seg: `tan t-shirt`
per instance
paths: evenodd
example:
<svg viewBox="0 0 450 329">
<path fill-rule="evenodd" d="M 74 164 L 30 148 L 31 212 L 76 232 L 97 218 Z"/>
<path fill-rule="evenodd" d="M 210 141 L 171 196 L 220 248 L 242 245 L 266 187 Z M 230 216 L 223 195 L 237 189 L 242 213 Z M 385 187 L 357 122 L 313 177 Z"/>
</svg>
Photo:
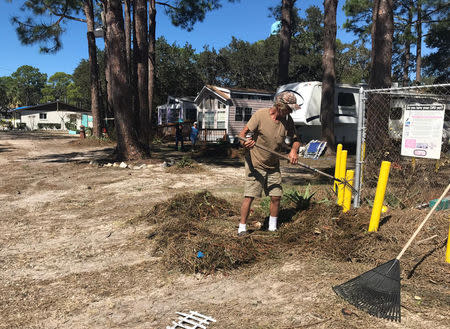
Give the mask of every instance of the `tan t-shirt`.
<svg viewBox="0 0 450 329">
<path fill-rule="evenodd" d="M 297 138 L 294 123 L 292 117 L 289 115 L 277 122 L 270 117 L 269 109 L 265 108 L 255 112 L 246 125 L 254 134 L 253 138 L 257 144 L 265 147 L 276 152 L 280 152 L 286 136 L 290 136 L 294 142 Z M 252 167 L 268 170 L 279 168 L 279 157 L 259 148 L 256 146 L 250 149 L 250 155 Z"/>
</svg>

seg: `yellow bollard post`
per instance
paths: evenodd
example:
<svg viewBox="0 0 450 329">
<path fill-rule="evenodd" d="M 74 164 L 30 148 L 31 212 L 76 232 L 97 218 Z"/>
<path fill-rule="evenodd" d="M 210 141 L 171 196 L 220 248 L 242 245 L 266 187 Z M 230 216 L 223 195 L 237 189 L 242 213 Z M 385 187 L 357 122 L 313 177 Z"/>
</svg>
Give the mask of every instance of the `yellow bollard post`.
<svg viewBox="0 0 450 329">
<path fill-rule="evenodd" d="M 346 170 L 347 154 L 347 150 L 342 150 L 341 152 L 339 170 L 339 177 L 337 177 L 341 180 L 344 180 L 346 175 Z M 344 197 L 344 184 L 340 183 L 338 185 L 338 197 L 337 204 L 341 206 L 342 206 Z"/>
<path fill-rule="evenodd" d="M 447 242 L 446 257 L 446 262 L 449 263 L 450 263 L 450 228 L 449 226 L 449 230 Z"/>
<path fill-rule="evenodd" d="M 378 230 L 379 222 L 385 194 L 388 179 L 390 168 L 391 163 L 387 161 L 383 161 L 381 165 L 379 177 L 373 206 L 368 232 L 375 232 Z"/>
<path fill-rule="evenodd" d="M 342 205 L 343 211 L 344 213 L 350 210 L 351 205 L 352 191 L 351 189 L 347 184 L 344 189 L 344 193 L 343 206 Z M 349 185 L 353 186 L 354 174 L 354 170 L 347 170 L 346 175 L 346 180 L 349 184 Z"/>
<path fill-rule="evenodd" d="M 339 173 L 340 173 L 339 169 L 340 165 L 340 160 L 342 149 L 342 144 L 338 144 L 337 147 L 336 154 L 335 171 L 334 176 L 335 178 L 339 178 Z M 335 193 L 337 192 L 338 184 L 336 181 L 333 184 L 333 190 Z"/>
</svg>

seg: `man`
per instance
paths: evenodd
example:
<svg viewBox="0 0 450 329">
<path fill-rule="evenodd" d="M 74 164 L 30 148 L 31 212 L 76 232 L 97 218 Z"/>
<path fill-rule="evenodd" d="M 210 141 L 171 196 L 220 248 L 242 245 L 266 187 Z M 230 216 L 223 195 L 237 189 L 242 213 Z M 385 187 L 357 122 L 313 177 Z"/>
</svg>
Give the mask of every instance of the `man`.
<svg viewBox="0 0 450 329">
<path fill-rule="evenodd" d="M 194 122 L 192 127 L 191 128 L 190 134 L 190 138 L 192 145 L 192 151 L 196 150 L 195 149 L 197 139 L 199 131 L 197 122 Z"/>
<path fill-rule="evenodd" d="M 175 149 L 179 151 L 183 151 L 184 149 L 184 145 L 183 126 L 183 121 L 180 119 L 177 124 L 176 126 L 175 139 L 176 137 Z M 181 146 L 177 145 L 179 144 L 179 141 Z"/>
<path fill-rule="evenodd" d="M 298 162 L 298 152 L 300 145 L 296 135 L 295 128 L 293 120 L 289 114 L 300 108 L 296 101 L 295 93 L 285 91 L 276 96 L 274 104 L 271 108 L 257 110 L 240 133 L 240 138 L 246 138 L 246 142 L 241 142 L 246 149 L 245 164 L 245 182 L 244 197 L 241 208 L 241 219 L 239 224 L 238 235 L 242 236 L 247 234 L 246 223 L 254 198 L 261 196 L 263 189 L 265 194 L 270 196 L 270 204 L 269 231 L 276 231 L 279 208 L 282 194 L 280 166 L 279 158 L 275 155 L 255 146 L 255 143 L 274 151 L 279 151 L 285 141 L 292 140 L 292 146 L 289 155 L 290 162 L 294 164 Z"/>
</svg>

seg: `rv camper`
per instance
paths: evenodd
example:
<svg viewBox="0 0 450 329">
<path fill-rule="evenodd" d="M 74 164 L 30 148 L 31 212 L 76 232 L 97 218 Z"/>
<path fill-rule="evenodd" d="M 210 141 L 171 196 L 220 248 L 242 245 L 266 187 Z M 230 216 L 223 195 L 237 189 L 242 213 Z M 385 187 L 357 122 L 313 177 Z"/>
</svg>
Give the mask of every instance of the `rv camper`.
<svg viewBox="0 0 450 329">
<path fill-rule="evenodd" d="M 313 82 L 292 83 L 280 86 L 277 90 L 277 94 L 286 90 L 292 90 L 298 94 L 298 103 L 301 104 L 301 110 L 293 112 L 291 115 L 297 128 L 298 135 L 304 144 L 312 140 L 321 139 L 321 131 L 320 112 L 322 92 L 322 82 L 313 81 Z M 344 84 L 337 84 L 335 92 L 335 134 L 336 142 L 341 143 L 356 143 L 357 133 L 357 120 L 359 109 L 359 86 L 355 86 Z"/>
<path fill-rule="evenodd" d="M 197 108 L 192 98 L 186 97 L 181 98 L 177 98 L 172 96 L 168 96 L 168 99 L 166 104 L 157 107 L 158 113 L 158 125 L 167 125 L 174 124 L 180 121 L 193 122 L 197 120 Z"/>
</svg>

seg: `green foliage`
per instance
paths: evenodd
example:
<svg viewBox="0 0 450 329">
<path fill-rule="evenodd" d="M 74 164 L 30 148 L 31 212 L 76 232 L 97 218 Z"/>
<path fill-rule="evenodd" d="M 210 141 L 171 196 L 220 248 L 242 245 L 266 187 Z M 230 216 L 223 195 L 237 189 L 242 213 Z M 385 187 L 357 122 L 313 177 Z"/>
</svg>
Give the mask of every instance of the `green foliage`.
<svg viewBox="0 0 450 329">
<path fill-rule="evenodd" d="M 154 105 L 166 103 L 168 94 L 177 96 L 196 95 L 203 86 L 203 84 L 196 65 L 197 57 L 194 50 L 190 44 L 187 44 L 182 48 L 175 44 L 169 45 L 165 39 L 162 37 L 156 41 L 156 60 L 157 64 L 155 70 Z"/>
<path fill-rule="evenodd" d="M 41 102 L 43 103 L 56 101 L 58 100 L 63 101 L 67 103 L 72 103 L 72 100 L 69 99 L 69 89 L 74 87 L 73 84 L 73 80 L 71 75 L 63 72 L 57 72 L 49 78 L 46 86 L 42 90 L 43 97 Z"/>
<path fill-rule="evenodd" d="M 197 21 L 202 22 L 205 17 L 207 12 L 217 9 L 221 7 L 221 0 L 204 0 L 200 1 L 196 0 L 175 0 L 173 4 L 169 7 L 166 7 L 166 12 L 172 20 L 172 24 L 180 27 L 189 31 L 193 30 L 193 26 Z M 227 0 L 230 2 L 234 2 L 234 0 Z"/>
<path fill-rule="evenodd" d="M 4 111 L 9 109 L 11 107 L 12 99 L 12 78 L 10 77 L 0 77 L 0 111 Z"/>
<path fill-rule="evenodd" d="M 448 6 L 446 17 L 443 17 L 442 21 L 435 22 L 431 25 L 428 33 L 425 39 L 426 44 L 428 47 L 436 49 L 436 52 L 430 54 L 424 57 L 424 70 L 426 74 L 435 77 L 435 83 L 447 83 L 450 76 L 450 67 L 449 63 L 450 53 L 450 11 Z"/>
<path fill-rule="evenodd" d="M 189 168 L 193 167 L 194 162 L 193 161 L 191 157 L 187 156 L 183 156 L 182 159 L 177 162 L 176 165 L 179 168 Z"/>
<path fill-rule="evenodd" d="M 322 66 L 323 38 L 323 14 L 319 8 L 315 6 L 312 6 L 306 9 L 306 16 L 303 18 L 299 18 L 299 21 L 296 34 L 294 34 L 291 45 L 291 55 L 290 72 L 289 74 L 291 81 L 321 81 L 323 73 Z"/>
<path fill-rule="evenodd" d="M 78 65 L 75 69 L 72 75 L 73 80 L 73 84 L 68 89 L 67 94 L 69 99 L 80 107 L 85 109 L 89 109 L 91 105 L 90 71 L 90 65 L 88 60 L 82 59 Z M 100 95 L 106 95 L 105 61 L 105 55 L 104 51 L 98 50 L 97 53 L 97 60 L 99 68 L 100 90 Z M 105 109 L 106 99 L 104 97 L 102 100 Z"/>
<path fill-rule="evenodd" d="M 14 96 L 13 102 L 22 105 L 34 105 L 38 104 L 42 96 L 42 90 L 47 80 L 47 75 L 39 71 L 39 69 L 28 65 L 23 65 L 18 68 L 11 76 L 11 91 Z"/>
<path fill-rule="evenodd" d="M 308 185 L 303 193 L 303 196 L 297 189 L 287 190 L 284 194 L 284 198 L 294 206 L 296 210 L 304 210 L 309 208 L 311 201 L 311 200 L 315 193 L 310 194 L 310 184 L 308 184 Z"/>
<path fill-rule="evenodd" d="M 359 45 L 356 41 L 350 44 L 344 44 L 337 40 L 336 45 L 336 59 L 335 64 L 336 80 L 341 83 L 357 84 L 363 82 L 368 82 L 369 76 L 369 70 L 370 50 L 363 45 Z"/>
<path fill-rule="evenodd" d="M 65 125 L 66 129 L 74 131 L 78 130 L 77 129 L 77 124 L 76 126 L 77 119 L 76 115 L 70 115 L 69 117 L 69 121 L 64 123 L 66 124 Z"/>
<path fill-rule="evenodd" d="M 41 129 L 61 129 L 61 124 L 57 123 L 38 123 L 38 128 Z"/>
<path fill-rule="evenodd" d="M 359 42 L 364 43 L 370 40 L 370 30 L 372 22 L 372 16 L 373 0 L 346 0 L 343 7 L 345 14 L 347 19 L 343 26 L 347 32 L 352 32 L 356 35 Z"/>
<path fill-rule="evenodd" d="M 11 121 L 7 121 L 2 119 L 0 119 L 0 127 L 3 127 L 1 128 L 6 127 L 8 129 L 12 129 L 13 127 L 13 125 Z"/>
<path fill-rule="evenodd" d="M 66 129 L 74 131 L 78 130 L 77 129 L 77 127 L 75 123 L 71 122 L 65 122 L 65 125 Z"/>
<path fill-rule="evenodd" d="M 65 30 L 64 26 L 66 23 L 67 19 L 72 19 L 82 11 L 83 2 L 76 0 L 54 0 L 50 1 L 46 0 L 28 0 L 23 3 L 21 9 L 23 13 L 29 13 L 29 16 L 23 17 L 13 17 L 12 22 L 16 27 L 17 34 L 22 44 L 27 45 L 37 44 L 40 45 L 40 51 L 44 53 L 54 53 L 61 49 L 62 45 L 61 41 L 61 37 Z M 60 18 L 55 21 L 55 17 Z"/>
</svg>

